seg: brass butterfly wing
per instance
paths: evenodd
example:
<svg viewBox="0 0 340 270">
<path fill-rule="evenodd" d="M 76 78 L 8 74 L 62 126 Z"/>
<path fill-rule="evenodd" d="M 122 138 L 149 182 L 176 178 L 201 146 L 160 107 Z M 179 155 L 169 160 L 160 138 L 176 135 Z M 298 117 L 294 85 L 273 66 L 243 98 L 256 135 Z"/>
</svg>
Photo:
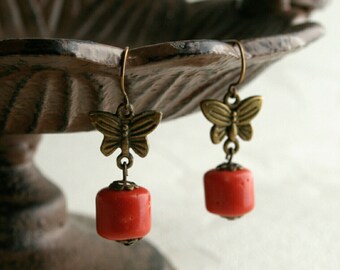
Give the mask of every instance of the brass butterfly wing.
<svg viewBox="0 0 340 270">
<path fill-rule="evenodd" d="M 262 100 L 263 100 L 261 96 L 253 96 L 241 101 L 237 109 L 237 120 L 238 134 L 240 138 L 246 141 L 252 140 L 251 139 L 253 134 L 253 130 L 250 121 L 257 115 L 261 108 L 262 104 Z"/>
<path fill-rule="evenodd" d="M 145 157 L 148 153 L 149 148 L 147 141 L 146 136 L 150 133 L 157 127 L 161 120 L 162 116 L 161 112 L 151 111 L 146 111 L 137 115 L 131 120 L 129 134 L 130 134 L 129 139 L 129 144 L 135 153 L 141 157 Z"/>
<path fill-rule="evenodd" d="M 202 112 L 207 119 L 214 124 L 221 127 L 226 127 L 230 125 L 231 125 L 231 110 L 227 105 L 222 102 L 215 100 L 204 100 L 200 104 Z"/>
<path fill-rule="evenodd" d="M 253 130 L 251 125 L 249 124 L 246 125 L 238 126 L 238 134 L 240 138 L 246 141 L 252 140 L 251 139 L 253 134 Z"/>
<path fill-rule="evenodd" d="M 215 144 L 217 144 L 221 142 L 226 135 L 226 127 L 216 126 L 218 125 L 213 125 L 213 126 L 210 131 L 210 133 L 211 141 Z"/>
<path fill-rule="evenodd" d="M 101 152 L 106 156 L 111 155 L 116 149 L 121 147 L 121 143 L 122 139 L 121 134 L 121 122 L 118 116 L 108 112 L 96 111 L 98 112 L 90 112 L 90 118 L 92 123 L 94 127 L 104 135 L 104 139 L 101 146 Z"/>
<path fill-rule="evenodd" d="M 226 127 L 231 125 L 232 124 L 231 117 L 231 110 L 227 105 L 222 102 L 215 100 L 205 100 L 201 102 L 200 106 L 202 111 L 204 115 L 210 122 L 214 124 L 210 132 L 210 136 L 213 143 L 216 144 L 220 143 L 222 141 L 226 134 Z"/>
</svg>

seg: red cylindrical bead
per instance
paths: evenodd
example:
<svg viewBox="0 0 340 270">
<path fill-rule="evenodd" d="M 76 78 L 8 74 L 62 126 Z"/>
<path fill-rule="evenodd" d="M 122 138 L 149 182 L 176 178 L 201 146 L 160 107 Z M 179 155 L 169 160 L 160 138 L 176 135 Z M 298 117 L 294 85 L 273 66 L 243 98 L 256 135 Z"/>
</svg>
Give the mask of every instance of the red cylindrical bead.
<svg viewBox="0 0 340 270">
<path fill-rule="evenodd" d="M 98 192 L 96 199 L 96 222 L 98 234 L 107 239 L 120 241 L 125 240 L 138 239 L 143 237 L 151 230 L 151 211 L 150 194 L 148 190 L 142 187 L 139 187 L 132 190 L 126 190 L 118 191 L 108 187 Z"/>
<path fill-rule="evenodd" d="M 223 169 L 214 169 L 207 172 L 204 177 L 205 199 L 207 211 L 225 217 L 233 218 L 242 216 L 252 210 L 254 207 L 255 202 L 254 197 L 254 189 L 253 176 L 250 170 L 242 168 L 235 171 L 231 171 Z"/>
</svg>

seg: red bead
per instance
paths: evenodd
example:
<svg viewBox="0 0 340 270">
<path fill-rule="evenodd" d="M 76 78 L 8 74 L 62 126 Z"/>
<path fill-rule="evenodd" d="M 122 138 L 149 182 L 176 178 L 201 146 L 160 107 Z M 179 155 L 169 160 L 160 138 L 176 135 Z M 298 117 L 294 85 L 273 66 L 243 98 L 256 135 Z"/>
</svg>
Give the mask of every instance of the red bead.
<svg viewBox="0 0 340 270">
<path fill-rule="evenodd" d="M 107 239 L 120 241 L 125 240 L 138 239 L 143 237 L 151 230 L 151 213 L 150 194 L 148 190 L 142 187 L 139 187 L 132 190 L 128 190 L 118 191 L 108 187 L 99 191 L 96 198 L 96 222 L 98 234 Z"/>
<path fill-rule="evenodd" d="M 231 171 L 223 169 L 214 169 L 207 172 L 204 177 L 205 198 L 207 211 L 225 217 L 232 218 L 239 217 L 251 211 L 254 207 L 254 191 L 253 176 L 250 170 L 242 168 L 235 171 Z"/>
</svg>

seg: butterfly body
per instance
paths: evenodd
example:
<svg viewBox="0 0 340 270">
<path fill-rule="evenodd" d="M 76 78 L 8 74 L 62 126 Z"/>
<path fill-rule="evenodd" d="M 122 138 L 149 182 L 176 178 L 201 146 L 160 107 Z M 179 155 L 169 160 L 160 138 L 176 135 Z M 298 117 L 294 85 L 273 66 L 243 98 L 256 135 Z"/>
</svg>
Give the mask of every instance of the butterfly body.
<svg viewBox="0 0 340 270">
<path fill-rule="evenodd" d="M 122 131 L 121 145 L 121 149 L 122 153 L 120 153 L 124 156 L 128 156 L 129 152 L 130 145 L 129 140 L 129 124 L 127 123 L 122 123 L 121 129 Z"/>
<path fill-rule="evenodd" d="M 231 115 L 231 125 L 227 127 L 226 128 L 226 133 L 228 137 L 231 141 L 235 141 L 238 133 L 237 122 L 237 114 L 234 110 Z"/>
<path fill-rule="evenodd" d="M 251 140 L 253 132 L 250 122 L 257 114 L 260 110 L 262 105 L 262 96 L 253 96 L 241 101 L 230 104 L 227 101 L 223 102 L 216 100 L 205 100 L 201 102 L 201 108 L 204 115 L 210 122 L 214 124 L 211 130 L 210 134 L 212 142 L 216 144 L 221 142 L 227 136 L 228 141 L 235 142 L 237 141 L 237 136 L 244 140 Z"/>
<path fill-rule="evenodd" d="M 93 126 L 104 135 L 104 138 L 101 147 L 101 152 L 106 156 L 111 155 L 116 149 L 120 148 L 122 152 L 119 156 L 124 157 L 128 157 L 131 155 L 129 150 L 130 148 L 141 157 L 145 157 L 148 152 L 148 146 L 146 136 L 154 130 L 160 122 L 162 115 L 161 113 L 154 111 L 146 111 L 136 115 L 132 111 L 128 114 L 123 113 L 122 106 L 119 106 L 115 114 L 101 111 L 91 112 L 90 117 Z"/>
</svg>

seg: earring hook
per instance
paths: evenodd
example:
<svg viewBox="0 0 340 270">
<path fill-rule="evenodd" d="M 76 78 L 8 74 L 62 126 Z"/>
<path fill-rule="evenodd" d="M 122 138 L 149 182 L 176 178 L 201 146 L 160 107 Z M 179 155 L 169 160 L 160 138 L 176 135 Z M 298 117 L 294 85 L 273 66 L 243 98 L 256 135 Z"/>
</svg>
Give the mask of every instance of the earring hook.
<svg viewBox="0 0 340 270">
<path fill-rule="evenodd" d="M 122 60 L 120 74 L 120 85 L 121 91 L 124 97 L 125 104 L 127 108 L 130 106 L 130 102 L 125 88 L 125 74 L 127 58 L 128 57 L 129 47 L 126 47 L 124 51 L 122 53 L 122 57 L 121 55 Z"/>
<path fill-rule="evenodd" d="M 233 40 L 229 41 L 235 43 L 238 47 L 240 52 L 241 60 L 241 69 L 240 76 L 237 82 L 236 82 L 232 84 L 231 83 L 231 87 L 235 87 L 243 82 L 245 77 L 246 70 L 246 66 L 245 51 L 243 46 L 241 42 L 237 40 Z"/>
<path fill-rule="evenodd" d="M 240 101 L 240 97 L 237 93 L 236 85 L 237 86 L 243 82 L 245 78 L 246 68 L 246 64 L 245 51 L 243 46 L 240 41 L 236 40 L 229 40 L 228 43 L 234 43 L 238 46 L 241 58 L 241 67 L 240 76 L 238 80 L 239 81 L 233 82 L 235 83 L 230 84 L 227 92 L 225 95 L 223 101 L 224 99 L 225 104 L 234 104 L 235 107 Z M 230 99 L 236 101 L 232 102 L 231 103 Z"/>
</svg>

